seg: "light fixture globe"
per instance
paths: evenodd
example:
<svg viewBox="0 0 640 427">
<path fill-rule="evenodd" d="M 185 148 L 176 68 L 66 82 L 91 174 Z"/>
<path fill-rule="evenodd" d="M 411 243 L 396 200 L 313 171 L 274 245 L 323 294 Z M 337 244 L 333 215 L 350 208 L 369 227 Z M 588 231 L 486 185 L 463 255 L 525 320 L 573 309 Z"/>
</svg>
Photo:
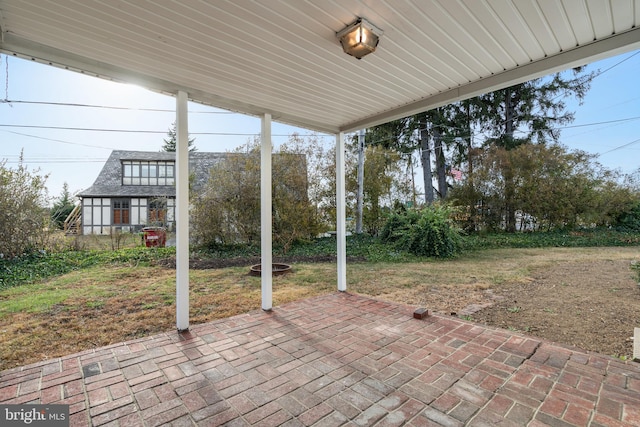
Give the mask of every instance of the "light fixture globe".
<svg viewBox="0 0 640 427">
<path fill-rule="evenodd" d="M 336 34 L 343 48 L 344 52 L 359 59 L 370 53 L 374 52 L 378 44 L 380 37 L 384 32 L 363 18 L 359 18 Z"/>
</svg>

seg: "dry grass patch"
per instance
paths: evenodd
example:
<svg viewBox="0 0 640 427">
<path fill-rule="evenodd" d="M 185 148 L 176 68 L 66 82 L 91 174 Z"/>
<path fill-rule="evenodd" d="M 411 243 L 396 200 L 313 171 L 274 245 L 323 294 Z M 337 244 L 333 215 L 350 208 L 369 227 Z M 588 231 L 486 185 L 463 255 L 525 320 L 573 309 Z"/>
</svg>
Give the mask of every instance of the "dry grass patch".
<svg viewBox="0 0 640 427">
<path fill-rule="evenodd" d="M 12 288 L 0 293 L 0 370 L 61 356 L 67 354 L 175 329 L 175 270 L 149 267 L 115 267 L 111 266 L 88 269 L 67 274 L 43 284 Z M 229 268 L 228 269 L 190 271 L 190 317 L 192 323 L 197 324 L 258 309 L 261 305 L 260 278 L 248 276 L 246 268 Z M 274 277 L 273 287 L 274 306 L 333 291 L 336 282 L 326 283 L 327 271 L 336 268 L 331 265 L 296 266 L 296 274 Z"/>
<path fill-rule="evenodd" d="M 598 342 L 592 349 L 585 346 L 596 341 L 585 338 L 590 334 L 604 335 L 596 326 L 612 328 L 611 341 L 627 339 L 626 330 L 640 317 L 640 292 L 629 268 L 630 261 L 638 258 L 638 248 L 559 248 L 494 250 L 475 253 L 454 260 L 391 264 L 352 263 L 347 266 L 348 291 L 448 314 L 459 313 L 471 304 L 481 304 L 493 301 L 495 296 L 504 296 L 506 306 L 501 308 L 500 303 L 473 316 L 474 320 L 500 327 L 512 327 L 524 332 L 543 331 L 561 342 L 582 343 L 585 349 L 624 356 L 626 347 L 614 347 Z M 175 325 L 175 270 L 155 267 L 108 266 L 91 268 L 67 274 L 40 284 L 15 287 L 0 292 L 0 370 L 174 329 Z M 190 275 L 190 320 L 195 324 L 256 310 L 261 307 L 260 278 L 248 276 L 249 264 L 245 267 L 206 270 L 191 270 Z M 293 273 L 273 278 L 273 306 L 336 291 L 336 266 L 331 263 L 295 264 Z M 588 304 L 617 314 L 597 320 L 594 332 L 588 330 L 581 317 L 589 312 L 575 308 L 565 316 L 558 316 L 567 306 L 567 300 L 576 307 Z M 638 306 L 638 314 L 629 319 L 620 310 L 632 310 Z M 587 275 L 570 274 L 583 269 L 581 265 L 593 267 Z M 558 289 L 572 290 L 564 299 L 556 297 Z M 518 312 L 509 312 L 514 299 L 518 299 Z M 552 325 L 532 321 L 546 318 Z M 606 287 L 605 292 L 594 292 L 601 285 Z M 527 295 L 527 301 L 520 300 L 517 295 Z M 575 277 L 578 283 L 570 284 Z"/>
</svg>

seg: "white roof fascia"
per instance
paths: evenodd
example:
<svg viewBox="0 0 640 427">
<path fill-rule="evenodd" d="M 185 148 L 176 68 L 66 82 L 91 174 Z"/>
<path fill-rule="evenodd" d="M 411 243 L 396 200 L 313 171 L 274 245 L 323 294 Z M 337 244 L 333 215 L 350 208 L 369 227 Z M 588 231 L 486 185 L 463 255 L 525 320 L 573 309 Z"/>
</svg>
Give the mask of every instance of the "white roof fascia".
<svg viewBox="0 0 640 427">
<path fill-rule="evenodd" d="M 365 119 L 344 125 L 340 130 L 347 133 L 367 128 L 417 114 L 421 112 L 497 90 L 557 72 L 580 66 L 609 57 L 640 49 L 640 27 L 632 30 L 590 43 L 535 62 L 532 62 L 504 72 L 421 100 Z"/>
<path fill-rule="evenodd" d="M 182 86 L 172 82 L 132 71 L 126 69 L 47 46 L 18 37 L 9 33 L 3 33 L 3 38 L 0 42 L 0 52 L 25 59 L 117 82 L 133 84 L 174 97 L 180 91 L 187 92 L 189 100 L 242 114 L 259 117 L 270 113 L 274 121 L 308 129 L 322 133 L 335 134 L 339 132 L 339 128 L 323 123 L 307 120 L 303 117 L 287 115 L 278 111 L 266 110 L 257 106 L 222 97 L 188 87 Z"/>
</svg>

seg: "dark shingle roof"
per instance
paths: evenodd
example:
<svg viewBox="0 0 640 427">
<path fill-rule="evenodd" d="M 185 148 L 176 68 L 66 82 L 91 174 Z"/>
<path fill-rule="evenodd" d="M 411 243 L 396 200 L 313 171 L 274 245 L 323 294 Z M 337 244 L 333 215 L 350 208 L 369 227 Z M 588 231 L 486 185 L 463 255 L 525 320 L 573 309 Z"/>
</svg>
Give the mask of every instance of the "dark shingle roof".
<svg viewBox="0 0 640 427">
<path fill-rule="evenodd" d="M 78 194 L 81 197 L 175 197 L 175 186 L 158 186 L 122 185 L 121 164 L 122 160 L 159 161 L 175 160 L 175 152 L 157 152 L 113 150 L 92 186 Z M 189 172 L 194 175 L 193 188 L 197 190 L 207 182 L 210 169 L 219 161 L 230 155 L 229 153 L 189 152 Z"/>
</svg>

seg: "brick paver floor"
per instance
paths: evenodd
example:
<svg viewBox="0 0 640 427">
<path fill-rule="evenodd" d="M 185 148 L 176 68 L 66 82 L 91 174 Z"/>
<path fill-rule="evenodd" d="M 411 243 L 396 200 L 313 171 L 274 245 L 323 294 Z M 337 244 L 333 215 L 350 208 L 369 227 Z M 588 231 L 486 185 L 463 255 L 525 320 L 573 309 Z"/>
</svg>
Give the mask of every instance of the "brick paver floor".
<svg viewBox="0 0 640 427">
<path fill-rule="evenodd" d="M 434 316 L 419 320 L 412 317 L 415 308 L 344 293 L 337 293 L 279 306 L 271 312 L 258 311 L 192 327 L 188 333 L 171 332 L 0 372 L 0 403 L 70 404 L 72 426 L 215 426 L 219 425 L 238 426 L 401 426 L 640 426 L 640 364 L 568 348 L 504 330 L 484 327 L 455 318 Z"/>
</svg>

